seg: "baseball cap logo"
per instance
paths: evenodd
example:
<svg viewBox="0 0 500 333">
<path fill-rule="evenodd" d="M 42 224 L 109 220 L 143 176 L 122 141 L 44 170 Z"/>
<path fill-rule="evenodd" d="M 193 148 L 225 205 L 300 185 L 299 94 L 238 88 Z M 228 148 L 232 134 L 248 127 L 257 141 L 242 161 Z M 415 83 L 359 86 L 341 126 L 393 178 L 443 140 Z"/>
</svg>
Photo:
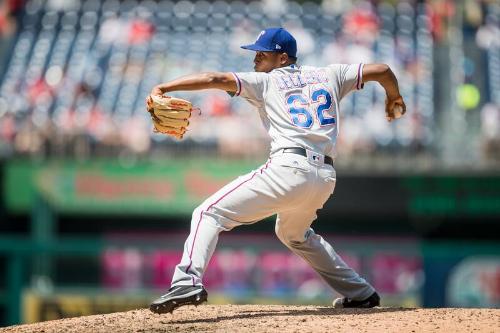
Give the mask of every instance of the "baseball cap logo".
<svg viewBox="0 0 500 333">
<path fill-rule="evenodd" d="M 276 43 L 275 49 L 281 49 L 281 46 L 277 44 Z"/>
<path fill-rule="evenodd" d="M 257 42 L 266 32 L 265 30 L 262 31 L 261 31 L 257 38 Z"/>
</svg>

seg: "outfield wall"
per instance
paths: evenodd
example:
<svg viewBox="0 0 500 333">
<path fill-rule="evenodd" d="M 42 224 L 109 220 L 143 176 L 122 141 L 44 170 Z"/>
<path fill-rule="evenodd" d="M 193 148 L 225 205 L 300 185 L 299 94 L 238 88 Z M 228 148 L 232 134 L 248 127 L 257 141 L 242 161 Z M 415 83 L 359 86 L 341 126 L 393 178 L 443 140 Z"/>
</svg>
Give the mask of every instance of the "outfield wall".
<svg viewBox="0 0 500 333">
<path fill-rule="evenodd" d="M 72 216 L 92 215 L 97 216 L 135 216 L 170 218 L 189 218 L 193 209 L 207 197 L 228 182 L 258 167 L 262 161 L 224 161 L 201 159 L 183 160 L 179 159 L 136 163 L 126 166 L 113 160 L 78 163 L 71 161 L 53 161 L 38 163 L 27 161 L 10 161 L 5 165 L 3 195 L 7 211 L 12 214 L 30 214 L 33 208 L 34 190 L 37 186 L 45 198 L 61 215 Z M 441 234 L 488 237 L 500 218 L 500 174 L 463 172 L 391 173 L 353 173 L 346 170 L 338 170 L 335 193 L 319 213 L 318 221 L 335 221 L 324 225 L 329 232 L 392 233 L 419 235 Z"/>
</svg>

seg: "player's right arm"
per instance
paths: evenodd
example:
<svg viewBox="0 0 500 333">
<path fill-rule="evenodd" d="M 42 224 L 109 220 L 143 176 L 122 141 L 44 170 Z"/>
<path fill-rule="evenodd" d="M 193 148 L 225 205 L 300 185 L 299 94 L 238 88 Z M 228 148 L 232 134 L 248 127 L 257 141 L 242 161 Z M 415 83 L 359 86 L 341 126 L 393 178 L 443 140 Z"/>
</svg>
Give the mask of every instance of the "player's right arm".
<svg viewBox="0 0 500 333">
<path fill-rule="evenodd" d="M 385 89 L 387 97 L 386 104 L 386 115 L 389 121 L 393 120 L 394 116 L 391 112 L 396 105 L 400 105 L 403 110 L 403 115 L 406 111 L 406 106 L 400 93 L 397 79 L 393 72 L 388 65 L 384 64 L 364 64 L 363 69 L 362 78 L 363 82 L 374 81 L 378 82 L 381 86 Z"/>
<path fill-rule="evenodd" d="M 208 72 L 206 73 L 192 74 L 164 83 L 158 85 L 153 88 L 151 94 L 154 95 L 162 95 L 169 92 L 176 91 L 188 91 L 210 89 L 218 89 L 232 93 L 236 93 L 238 89 L 238 85 L 236 81 L 237 80 L 233 74 L 229 72 Z"/>
</svg>

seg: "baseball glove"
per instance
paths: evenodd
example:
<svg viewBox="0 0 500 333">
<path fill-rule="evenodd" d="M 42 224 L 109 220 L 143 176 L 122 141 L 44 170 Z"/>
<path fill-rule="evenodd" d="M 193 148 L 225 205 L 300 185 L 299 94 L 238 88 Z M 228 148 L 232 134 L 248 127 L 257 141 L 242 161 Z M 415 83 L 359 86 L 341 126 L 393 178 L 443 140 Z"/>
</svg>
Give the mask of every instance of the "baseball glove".
<svg viewBox="0 0 500 333">
<path fill-rule="evenodd" d="M 151 115 L 154 126 L 154 132 L 162 133 L 174 137 L 178 139 L 182 139 L 189 125 L 189 119 L 193 110 L 192 103 L 186 100 L 169 96 L 151 95 L 147 97 L 147 110 Z"/>
</svg>

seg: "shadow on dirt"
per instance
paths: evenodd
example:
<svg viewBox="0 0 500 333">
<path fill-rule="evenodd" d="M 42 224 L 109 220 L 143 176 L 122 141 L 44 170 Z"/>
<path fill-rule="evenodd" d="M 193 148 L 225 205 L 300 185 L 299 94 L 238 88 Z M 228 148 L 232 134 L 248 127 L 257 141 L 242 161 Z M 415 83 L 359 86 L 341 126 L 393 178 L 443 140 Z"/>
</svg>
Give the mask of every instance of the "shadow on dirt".
<svg viewBox="0 0 500 333">
<path fill-rule="evenodd" d="M 220 321 L 230 320 L 245 319 L 267 317 L 292 316 L 324 316 L 347 315 L 352 314 L 367 315 L 379 313 L 411 311 L 415 311 L 415 308 L 382 308 L 360 309 L 337 309 L 330 307 L 319 307 L 315 309 L 293 309 L 281 310 L 247 311 L 240 311 L 240 313 L 234 315 L 218 316 L 216 318 L 212 318 L 191 320 L 171 320 L 170 323 L 175 324 L 207 323 L 222 322 Z"/>
</svg>

